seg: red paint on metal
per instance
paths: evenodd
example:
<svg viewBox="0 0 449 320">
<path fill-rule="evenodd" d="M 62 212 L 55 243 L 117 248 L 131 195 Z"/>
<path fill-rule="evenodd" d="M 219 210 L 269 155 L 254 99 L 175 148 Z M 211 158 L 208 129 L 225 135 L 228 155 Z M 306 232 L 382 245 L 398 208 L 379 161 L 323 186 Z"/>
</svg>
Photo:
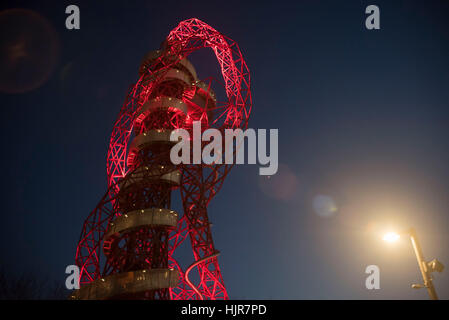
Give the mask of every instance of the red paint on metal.
<svg viewBox="0 0 449 320">
<path fill-rule="evenodd" d="M 135 168 L 127 162 L 127 148 L 136 124 L 142 126 L 143 117 L 136 118 L 138 109 L 152 96 L 159 96 L 157 90 L 164 75 L 181 60 L 196 50 L 208 47 L 212 49 L 221 68 L 227 100 L 215 105 L 213 119 L 208 119 L 205 110 L 190 110 L 183 121 L 175 113 L 171 119 L 154 119 L 159 127 L 167 126 L 171 129 L 182 128 L 191 131 L 193 121 L 200 120 L 205 123 L 205 128 L 216 128 L 222 131 L 229 128 L 246 128 L 251 110 L 250 74 L 237 43 L 223 35 L 202 21 L 194 18 L 182 22 L 170 32 L 162 49 L 162 53 L 151 65 L 144 68 L 137 83 L 132 87 L 117 118 L 111 135 L 107 158 L 108 190 L 97 206 L 90 214 L 84 223 L 76 254 L 76 262 L 80 269 L 80 284 L 87 284 L 106 275 L 110 270 L 105 266 L 102 272 L 101 267 L 109 264 L 101 262 L 103 238 L 113 218 L 121 214 L 117 199 L 119 189 L 119 181 Z M 169 267 L 177 269 L 180 275 L 179 287 L 170 289 L 170 299 L 229 299 L 224 285 L 216 255 L 217 251 L 214 246 L 207 213 L 208 204 L 221 187 L 232 166 L 225 164 L 214 165 L 183 165 L 179 167 L 182 173 L 180 190 L 183 203 L 184 215 L 179 219 L 177 227 L 169 234 L 167 251 Z M 189 236 L 195 260 L 192 266 L 197 268 L 200 278 L 199 283 L 194 287 L 173 255 L 175 251 L 188 236 Z M 189 105 L 197 87 L 186 88 L 180 98 Z M 169 95 L 176 95 L 176 88 L 164 88 L 170 91 Z M 210 90 L 211 82 L 207 84 Z"/>
</svg>

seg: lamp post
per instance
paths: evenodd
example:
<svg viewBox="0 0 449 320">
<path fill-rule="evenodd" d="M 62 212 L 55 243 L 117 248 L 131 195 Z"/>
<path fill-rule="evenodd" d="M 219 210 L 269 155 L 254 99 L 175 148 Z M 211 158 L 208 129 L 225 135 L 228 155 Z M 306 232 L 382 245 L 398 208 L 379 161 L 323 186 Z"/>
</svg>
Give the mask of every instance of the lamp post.
<svg viewBox="0 0 449 320">
<path fill-rule="evenodd" d="M 418 240 L 416 232 L 414 228 L 410 228 L 409 230 L 404 232 L 404 234 L 407 234 L 410 238 L 416 257 L 422 276 L 424 284 L 412 284 L 412 288 L 419 289 L 425 287 L 427 289 L 429 296 L 432 300 L 439 300 L 434 286 L 432 280 L 431 273 L 436 271 L 439 272 L 443 272 L 444 266 L 441 262 L 436 259 L 429 262 L 425 262 L 421 247 Z M 399 239 L 400 235 L 396 233 L 389 233 L 384 236 L 384 240 L 389 242 L 393 242 Z"/>
<path fill-rule="evenodd" d="M 427 263 L 424 258 L 420 244 L 419 244 L 416 232 L 414 228 L 411 228 L 408 233 L 410 237 L 411 241 L 417 260 L 423 279 L 424 285 L 427 289 L 429 295 L 432 300 L 439 300 L 432 280 L 431 274 L 432 270 L 428 267 L 431 262 Z M 413 288 L 422 288 L 418 285 L 412 285 Z M 432 261 L 437 261 L 436 259 Z"/>
</svg>

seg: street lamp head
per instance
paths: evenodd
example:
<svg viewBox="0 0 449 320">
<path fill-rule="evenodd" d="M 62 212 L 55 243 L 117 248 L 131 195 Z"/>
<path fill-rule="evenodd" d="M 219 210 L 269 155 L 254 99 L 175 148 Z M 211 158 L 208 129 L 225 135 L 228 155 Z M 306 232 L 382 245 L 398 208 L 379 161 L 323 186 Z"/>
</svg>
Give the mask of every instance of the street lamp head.
<svg viewBox="0 0 449 320">
<path fill-rule="evenodd" d="M 398 233 L 394 232 L 388 232 L 383 236 L 383 240 L 391 243 L 396 242 L 400 237 L 400 235 Z"/>
<path fill-rule="evenodd" d="M 436 259 L 431 260 L 433 261 L 427 262 L 427 265 L 430 272 L 437 272 L 441 273 L 444 269 L 444 265 L 439 261 Z"/>
</svg>

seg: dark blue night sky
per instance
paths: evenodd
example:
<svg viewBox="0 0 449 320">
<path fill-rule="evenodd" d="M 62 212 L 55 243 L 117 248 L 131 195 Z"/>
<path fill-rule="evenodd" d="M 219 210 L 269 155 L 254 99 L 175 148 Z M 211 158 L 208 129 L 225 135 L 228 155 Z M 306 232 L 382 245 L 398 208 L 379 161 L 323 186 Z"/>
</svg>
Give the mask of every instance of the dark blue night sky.
<svg viewBox="0 0 449 320">
<path fill-rule="evenodd" d="M 1 68 L 18 61 L 6 59 L 20 55 L 11 45 L 14 39 L 45 39 L 45 43 L 34 43 L 27 52 L 41 68 L 25 68 L 21 73 L 38 78 L 46 70 L 52 71 L 41 85 L 25 92 L 10 93 L 19 87 L 0 91 L 3 182 L 1 196 L 0 264 L 9 272 L 18 274 L 26 270 L 63 282 L 65 267 L 74 263 L 75 250 L 84 220 L 106 190 L 106 153 L 112 127 L 130 85 L 136 81 L 138 68 L 144 53 L 157 48 L 171 30 L 182 20 L 197 17 L 239 43 L 252 75 L 253 112 L 249 124 L 251 128 L 279 128 L 279 172 L 270 179 L 259 177 L 257 165 L 236 165 L 209 209 L 215 245 L 222 252 L 219 261 L 230 298 L 251 299 L 427 299 L 426 291 L 410 289 L 410 284 L 420 282 L 419 270 L 410 244 L 405 240 L 393 246 L 381 241 L 383 231 L 416 227 L 427 260 L 437 258 L 449 267 L 449 3 L 445 1 L 298 1 L 235 1 L 181 1 L 177 4 L 165 1 L 2 1 L 0 9 L 23 8 L 35 11 L 49 22 L 54 37 L 46 36 L 42 30 L 28 30 L 17 21 L 1 20 Z M 378 5 L 381 13 L 381 30 L 368 31 L 365 27 L 365 8 L 372 3 Z M 365 289 L 365 267 L 374 264 L 381 269 L 381 290 Z M 70 4 L 78 5 L 81 12 L 81 30 L 67 30 L 65 8 Z M 449 299 L 449 270 L 435 275 L 435 285 L 441 299 Z M 210 60 L 191 58 L 201 77 L 208 77 L 208 60 L 213 73 L 217 66 L 210 51 Z M 0 88 L 10 81 L 2 69 Z"/>
</svg>

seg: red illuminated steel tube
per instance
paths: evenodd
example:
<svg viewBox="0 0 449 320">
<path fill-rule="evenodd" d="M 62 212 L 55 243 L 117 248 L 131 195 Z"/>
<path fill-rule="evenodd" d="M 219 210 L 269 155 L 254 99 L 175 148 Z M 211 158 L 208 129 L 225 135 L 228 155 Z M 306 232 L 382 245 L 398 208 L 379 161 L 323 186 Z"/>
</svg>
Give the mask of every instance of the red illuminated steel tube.
<svg viewBox="0 0 449 320">
<path fill-rule="evenodd" d="M 202 165 L 173 165 L 168 156 L 173 143 L 169 137 L 174 130 L 181 128 L 191 132 L 193 121 L 201 121 L 202 129 L 215 128 L 221 131 L 227 129 L 246 128 L 251 110 L 250 74 L 237 43 L 223 35 L 199 19 L 193 18 L 182 22 L 170 32 L 160 49 L 147 54 L 139 70 L 139 79 L 131 89 L 117 118 L 111 135 L 107 158 L 108 191 L 85 221 L 77 248 L 76 262 L 80 269 L 80 282 L 83 287 L 71 296 L 75 299 L 228 299 L 217 258 L 218 254 L 213 242 L 207 208 L 209 203 L 221 187 L 232 166 L 228 164 Z M 199 79 L 194 67 L 186 57 L 201 48 L 210 48 L 215 54 L 222 72 L 225 101 L 219 102 L 213 89 L 221 87 L 210 79 L 203 81 Z M 173 253 L 189 236 L 195 261 L 184 271 Z M 181 194 L 183 214 L 179 215 L 171 207 L 172 192 L 179 189 Z M 187 278 L 195 266 L 201 278 L 196 286 Z"/>
</svg>

